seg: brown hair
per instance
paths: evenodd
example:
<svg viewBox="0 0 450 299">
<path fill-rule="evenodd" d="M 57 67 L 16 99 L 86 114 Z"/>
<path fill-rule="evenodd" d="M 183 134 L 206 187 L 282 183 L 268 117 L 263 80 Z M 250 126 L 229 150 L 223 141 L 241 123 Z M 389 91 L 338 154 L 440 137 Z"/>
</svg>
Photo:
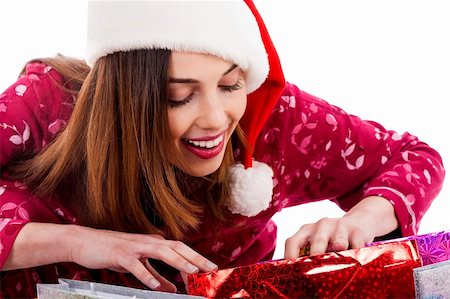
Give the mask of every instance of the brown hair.
<svg viewBox="0 0 450 299">
<path fill-rule="evenodd" d="M 76 209 L 80 223 L 89 226 L 131 232 L 156 233 L 182 240 L 186 232 L 197 227 L 200 221 L 199 217 L 207 206 L 219 220 L 225 220 L 226 213 L 224 207 L 229 199 L 229 183 L 228 168 L 234 163 L 231 142 L 228 143 L 223 163 L 216 172 L 204 178 L 190 177 L 168 162 L 168 155 L 175 156 L 170 143 L 167 114 L 168 102 L 166 97 L 168 60 L 171 52 L 167 50 L 135 50 L 127 52 L 117 52 L 100 58 L 91 70 L 83 61 L 60 56 L 49 59 L 38 59 L 56 69 L 67 80 L 62 88 L 72 88 L 71 92 L 77 94 L 77 102 L 67 127 L 48 147 L 30 161 L 20 164 L 15 171 L 35 193 L 42 198 L 57 195 L 60 201 L 66 202 Z M 243 132 L 238 127 L 235 138 L 241 143 L 244 139 Z"/>
</svg>

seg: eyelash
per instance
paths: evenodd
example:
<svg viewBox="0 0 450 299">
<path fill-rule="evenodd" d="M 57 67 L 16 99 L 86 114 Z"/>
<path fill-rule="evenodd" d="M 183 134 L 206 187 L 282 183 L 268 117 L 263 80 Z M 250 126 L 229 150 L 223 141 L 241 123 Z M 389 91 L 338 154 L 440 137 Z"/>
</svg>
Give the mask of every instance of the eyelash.
<svg viewBox="0 0 450 299">
<path fill-rule="evenodd" d="M 237 90 L 241 89 L 243 87 L 242 80 L 239 78 L 236 84 L 230 86 L 226 85 L 220 85 L 219 87 L 225 92 L 230 93 Z M 177 101 L 169 100 L 169 104 L 170 108 L 174 108 L 182 106 L 188 103 L 192 100 L 192 94 L 180 101 Z"/>
<path fill-rule="evenodd" d="M 192 100 L 192 94 L 186 98 L 180 101 L 169 100 L 168 102 L 170 107 L 170 108 L 174 108 L 182 106 L 188 103 Z"/>
<path fill-rule="evenodd" d="M 222 88 L 225 92 L 230 92 L 241 89 L 243 86 L 241 78 L 239 78 L 235 85 L 228 86 L 222 85 L 218 87 Z"/>
</svg>

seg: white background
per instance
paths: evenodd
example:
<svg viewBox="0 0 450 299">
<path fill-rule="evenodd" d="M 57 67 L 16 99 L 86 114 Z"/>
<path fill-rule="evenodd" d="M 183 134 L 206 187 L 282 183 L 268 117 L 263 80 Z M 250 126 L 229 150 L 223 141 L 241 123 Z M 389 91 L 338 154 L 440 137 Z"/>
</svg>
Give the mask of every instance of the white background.
<svg viewBox="0 0 450 299">
<path fill-rule="evenodd" d="M 401 133 L 408 131 L 429 144 L 441 153 L 445 166 L 449 170 L 450 152 L 449 132 L 450 126 L 450 6 L 449 1 L 366 1 L 279 1 L 255 0 L 276 45 L 282 62 L 287 80 L 298 85 L 302 89 L 365 119 L 374 120 Z M 0 90 L 2 91 L 14 82 L 19 71 L 26 61 L 36 57 L 51 56 L 57 53 L 80 57 L 84 55 L 85 12 L 86 2 L 52 1 L 9 1 L 0 1 Z M 274 258 L 281 258 L 284 248 L 284 239 L 296 232 L 302 224 L 316 221 L 323 217 L 336 217 L 343 213 L 330 202 L 321 202 L 287 209 L 275 216 L 279 229 L 279 244 Z M 449 184 L 447 179 L 444 188 L 424 218 L 419 232 L 424 233 L 450 229 L 450 207 Z"/>
</svg>

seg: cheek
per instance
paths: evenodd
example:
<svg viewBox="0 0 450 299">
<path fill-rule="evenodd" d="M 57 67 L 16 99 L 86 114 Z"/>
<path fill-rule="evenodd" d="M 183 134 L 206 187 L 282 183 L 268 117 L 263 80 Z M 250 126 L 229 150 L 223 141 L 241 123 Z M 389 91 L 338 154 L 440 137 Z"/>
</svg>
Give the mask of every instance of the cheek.
<svg viewBox="0 0 450 299">
<path fill-rule="evenodd" d="M 243 93 L 238 95 L 234 102 L 233 100 L 234 105 L 233 106 L 233 110 L 234 118 L 235 118 L 239 121 L 242 117 L 245 111 L 247 104 L 247 96 L 245 92 Z"/>
<path fill-rule="evenodd" d="M 183 113 L 178 113 L 176 108 L 172 111 L 169 111 L 168 118 L 169 127 L 171 136 L 174 140 L 178 139 L 184 134 L 186 130 L 185 119 L 185 113 L 183 117 Z"/>
</svg>

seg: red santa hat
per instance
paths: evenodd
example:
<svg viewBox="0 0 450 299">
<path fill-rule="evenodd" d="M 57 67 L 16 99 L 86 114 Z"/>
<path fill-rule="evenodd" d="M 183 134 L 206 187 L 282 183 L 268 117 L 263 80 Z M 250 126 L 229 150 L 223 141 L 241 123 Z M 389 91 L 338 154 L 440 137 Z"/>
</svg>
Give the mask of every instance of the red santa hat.
<svg viewBox="0 0 450 299">
<path fill-rule="evenodd" d="M 118 51 L 128 51 L 138 49 L 166 49 L 178 51 L 212 54 L 238 65 L 244 73 L 248 97 L 246 112 L 240 122 L 248 140 L 248 147 L 241 147 L 241 163 L 237 163 L 231 171 L 232 179 L 232 193 L 233 201 L 229 207 L 232 212 L 252 217 L 267 208 L 271 200 L 273 185 L 272 179 L 273 171 L 268 165 L 252 160 L 256 140 L 269 116 L 285 85 L 283 73 L 277 53 L 262 19 L 255 6 L 251 0 L 234 0 L 230 1 L 89 1 L 86 62 L 92 67 L 99 58 Z"/>
</svg>

